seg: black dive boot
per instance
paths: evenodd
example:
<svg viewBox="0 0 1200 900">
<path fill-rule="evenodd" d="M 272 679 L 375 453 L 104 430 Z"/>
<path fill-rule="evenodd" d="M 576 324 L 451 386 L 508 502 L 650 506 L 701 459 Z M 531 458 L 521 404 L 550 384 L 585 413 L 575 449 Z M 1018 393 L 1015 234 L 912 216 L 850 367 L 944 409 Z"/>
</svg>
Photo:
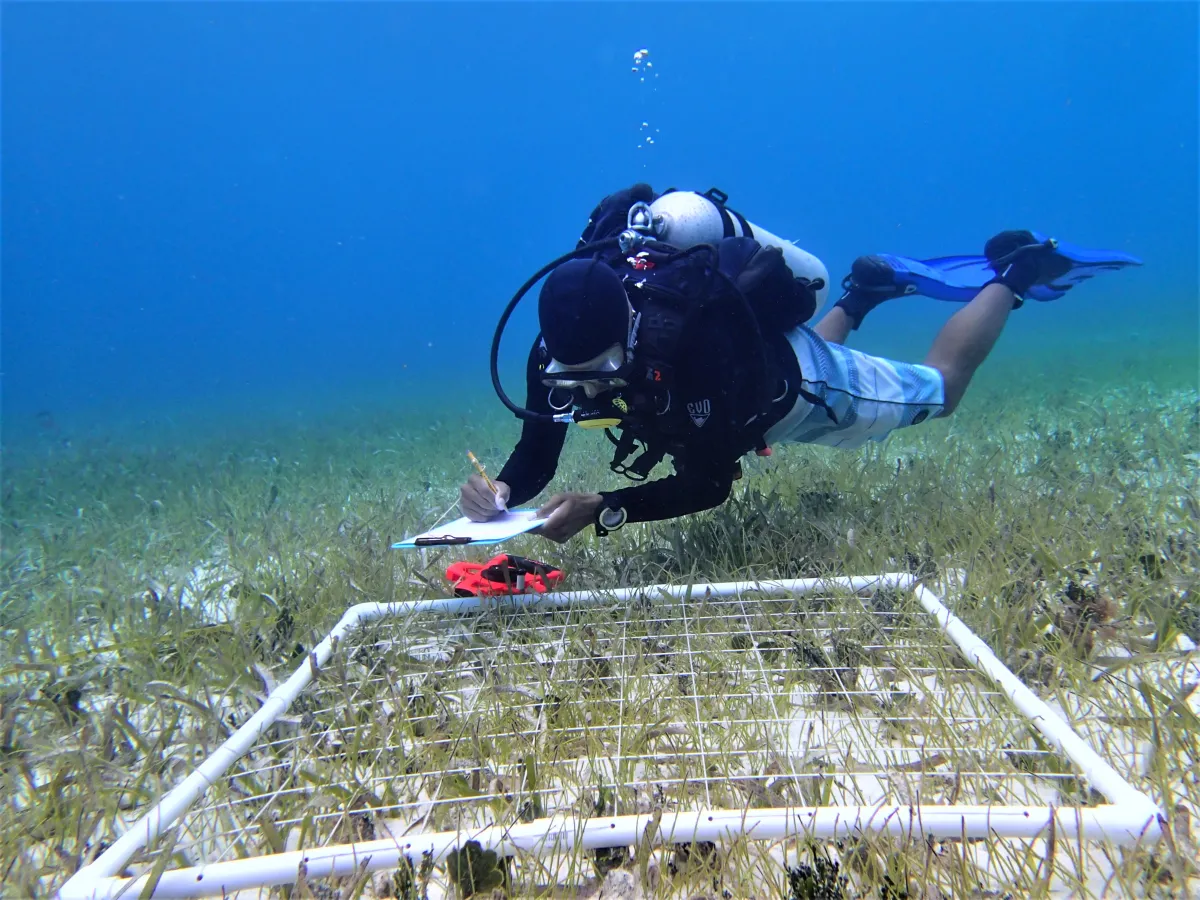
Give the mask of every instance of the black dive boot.
<svg viewBox="0 0 1200 900">
<path fill-rule="evenodd" d="M 1052 237 L 1040 243 L 1028 230 L 1012 230 L 1002 232 L 989 239 L 984 248 L 984 253 L 996 275 L 989 283 L 998 283 L 1006 286 L 1016 295 L 1015 310 L 1023 305 L 1025 295 L 1034 284 L 1050 284 L 1073 268 L 1070 260 L 1056 253 L 1057 243 Z"/>
<path fill-rule="evenodd" d="M 895 272 L 884 258 L 874 255 L 859 256 L 852 265 L 850 274 L 843 279 L 842 284 L 845 292 L 835 305 L 842 308 L 852 321 L 852 329 L 857 330 L 867 314 L 882 302 L 916 292 L 916 287 L 910 284 L 897 284 Z"/>
</svg>

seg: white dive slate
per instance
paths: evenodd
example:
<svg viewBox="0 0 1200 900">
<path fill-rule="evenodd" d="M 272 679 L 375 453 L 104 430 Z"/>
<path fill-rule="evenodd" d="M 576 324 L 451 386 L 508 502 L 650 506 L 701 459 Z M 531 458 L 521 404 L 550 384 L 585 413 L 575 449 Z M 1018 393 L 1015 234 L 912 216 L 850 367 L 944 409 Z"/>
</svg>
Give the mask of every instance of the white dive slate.
<svg viewBox="0 0 1200 900">
<path fill-rule="evenodd" d="M 537 509 L 520 509 L 508 511 L 486 522 L 475 522 L 464 517 L 393 544 L 392 549 L 406 549 L 420 547 L 465 544 L 494 544 L 514 537 L 534 529 L 546 522 L 548 517 L 537 517 Z"/>
</svg>

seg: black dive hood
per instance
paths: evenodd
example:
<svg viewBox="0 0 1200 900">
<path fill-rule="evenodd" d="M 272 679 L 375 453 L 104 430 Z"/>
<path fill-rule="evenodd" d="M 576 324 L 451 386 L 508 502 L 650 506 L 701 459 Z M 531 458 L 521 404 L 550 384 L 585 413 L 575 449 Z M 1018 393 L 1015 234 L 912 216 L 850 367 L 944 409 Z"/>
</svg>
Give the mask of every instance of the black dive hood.
<svg viewBox="0 0 1200 900">
<path fill-rule="evenodd" d="M 550 423 L 569 423 L 579 421 L 581 416 L 580 411 L 568 411 L 552 414 L 538 413 L 519 406 L 508 397 L 501 385 L 498 369 L 498 357 L 501 338 L 508 321 L 517 305 L 535 284 L 559 266 L 575 258 L 593 255 L 601 251 L 617 247 L 622 239 L 614 237 L 580 246 L 545 265 L 524 283 L 508 303 L 500 318 L 494 333 L 490 355 L 490 370 L 493 386 L 501 402 L 520 419 L 527 421 Z"/>
</svg>

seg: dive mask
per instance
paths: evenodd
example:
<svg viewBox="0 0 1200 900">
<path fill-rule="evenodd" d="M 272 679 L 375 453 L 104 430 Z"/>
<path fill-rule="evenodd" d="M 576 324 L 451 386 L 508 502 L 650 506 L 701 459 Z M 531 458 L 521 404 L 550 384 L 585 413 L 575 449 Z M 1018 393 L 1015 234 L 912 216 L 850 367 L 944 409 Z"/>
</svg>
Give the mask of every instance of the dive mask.
<svg viewBox="0 0 1200 900">
<path fill-rule="evenodd" d="M 628 385 L 629 367 L 626 362 L 626 351 L 622 346 L 614 344 L 611 348 L 593 359 L 577 365 L 567 365 L 551 359 L 542 372 L 541 381 L 547 387 L 566 390 L 582 389 L 607 390 Z"/>
</svg>

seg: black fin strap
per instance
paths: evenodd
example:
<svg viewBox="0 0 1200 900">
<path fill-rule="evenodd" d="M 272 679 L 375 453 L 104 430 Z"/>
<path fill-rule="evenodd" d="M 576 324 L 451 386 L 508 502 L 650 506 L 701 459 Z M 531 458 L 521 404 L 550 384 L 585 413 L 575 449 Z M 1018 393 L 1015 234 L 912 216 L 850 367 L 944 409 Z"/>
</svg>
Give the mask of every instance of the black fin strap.
<svg viewBox="0 0 1200 900">
<path fill-rule="evenodd" d="M 851 292 L 861 293 L 894 294 L 899 287 L 906 293 L 914 292 L 909 286 L 900 286 L 894 284 L 886 285 L 864 285 L 854 281 L 853 275 L 849 274 L 842 279 L 842 286 L 844 293 L 840 299 L 844 301 Z"/>
</svg>

